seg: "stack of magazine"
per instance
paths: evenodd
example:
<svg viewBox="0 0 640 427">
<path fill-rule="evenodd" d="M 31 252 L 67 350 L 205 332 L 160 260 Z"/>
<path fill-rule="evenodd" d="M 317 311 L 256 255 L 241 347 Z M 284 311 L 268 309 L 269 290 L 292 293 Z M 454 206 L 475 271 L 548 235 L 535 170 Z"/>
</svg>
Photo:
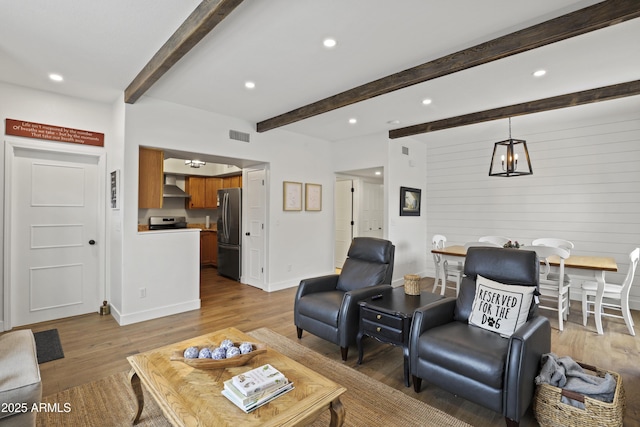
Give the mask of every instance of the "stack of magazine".
<svg viewBox="0 0 640 427">
<path fill-rule="evenodd" d="M 221 393 L 244 412 L 248 413 L 269 402 L 279 396 L 293 389 L 293 383 L 288 380 L 282 373 L 269 364 L 267 364 L 238 375 L 224 382 L 224 388 Z"/>
</svg>

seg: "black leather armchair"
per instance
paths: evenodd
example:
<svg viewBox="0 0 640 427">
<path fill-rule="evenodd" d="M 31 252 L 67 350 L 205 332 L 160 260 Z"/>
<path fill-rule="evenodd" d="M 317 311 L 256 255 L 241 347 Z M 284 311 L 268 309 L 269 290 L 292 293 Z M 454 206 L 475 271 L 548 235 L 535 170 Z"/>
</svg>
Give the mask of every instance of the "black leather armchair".
<svg viewBox="0 0 640 427">
<path fill-rule="evenodd" d="M 294 321 L 297 328 L 297 335 L 300 340 L 304 330 L 340 346 L 343 361 L 347 359 L 349 345 L 355 342 L 359 324 L 359 309 L 358 302 L 391 287 L 395 248 L 390 241 L 381 239 L 360 237 L 353 239 L 347 258 L 340 273 L 302 280 L 296 294 L 294 306 Z"/>
<path fill-rule="evenodd" d="M 420 392 L 422 379 L 463 398 L 504 415 L 508 426 L 516 426 L 532 401 L 535 389 L 534 379 L 538 372 L 541 355 L 549 352 L 551 344 L 549 319 L 537 314 L 537 304 L 532 303 L 526 323 L 519 328 L 508 338 L 468 323 L 475 294 L 477 275 L 506 284 L 514 284 L 538 287 L 539 275 L 539 261 L 535 252 L 485 247 L 474 247 L 468 249 L 460 292 L 457 298 L 447 298 L 415 311 L 410 336 L 409 352 L 411 372 L 415 391 Z"/>
</svg>

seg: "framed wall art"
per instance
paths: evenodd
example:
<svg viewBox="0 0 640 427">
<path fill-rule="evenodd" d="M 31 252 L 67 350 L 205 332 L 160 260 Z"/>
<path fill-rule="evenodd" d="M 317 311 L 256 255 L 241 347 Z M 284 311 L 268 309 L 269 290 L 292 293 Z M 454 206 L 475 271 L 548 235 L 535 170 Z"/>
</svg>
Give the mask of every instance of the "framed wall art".
<svg viewBox="0 0 640 427">
<path fill-rule="evenodd" d="M 116 210 L 120 209 L 120 170 L 116 169 L 110 173 L 110 201 L 111 209 Z"/>
<path fill-rule="evenodd" d="M 305 183 L 305 211 L 321 211 L 322 207 L 322 185 L 318 184 Z"/>
<path fill-rule="evenodd" d="M 404 187 L 400 187 L 400 216 L 420 216 L 421 190 L 419 189 Z"/>
<path fill-rule="evenodd" d="M 296 182 L 283 181 L 283 211 L 302 211 L 302 183 Z"/>
</svg>

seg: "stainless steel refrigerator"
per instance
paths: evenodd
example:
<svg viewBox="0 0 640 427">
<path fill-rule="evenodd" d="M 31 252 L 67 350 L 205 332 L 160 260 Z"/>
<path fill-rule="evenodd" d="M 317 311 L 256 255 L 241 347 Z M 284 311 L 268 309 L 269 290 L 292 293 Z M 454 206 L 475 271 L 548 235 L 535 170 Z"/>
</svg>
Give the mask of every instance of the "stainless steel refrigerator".
<svg viewBox="0 0 640 427">
<path fill-rule="evenodd" d="M 242 239 L 241 234 L 242 215 L 241 202 L 241 188 L 230 188 L 218 190 L 218 198 L 219 202 L 218 211 L 217 229 L 218 243 L 218 251 L 217 264 L 218 274 L 239 281 L 241 276 L 241 256 L 242 256 L 241 243 Z"/>
</svg>

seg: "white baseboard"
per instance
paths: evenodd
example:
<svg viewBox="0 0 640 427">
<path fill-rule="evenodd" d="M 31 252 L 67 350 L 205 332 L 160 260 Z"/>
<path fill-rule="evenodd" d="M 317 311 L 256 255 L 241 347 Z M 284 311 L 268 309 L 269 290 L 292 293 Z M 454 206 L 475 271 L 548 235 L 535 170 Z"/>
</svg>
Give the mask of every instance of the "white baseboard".
<svg viewBox="0 0 640 427">
<path fill-rule="evenodd" d="M 267 292 L 272 292 L 287 289 L 298 286 L 300 282 L 300 280 L 295 280 L 297 281 L 286 281 L 275 283 L 270 283 L 268 284 L 266 289 L 264 290 Z"/>
<path fill-rule="evenodd" d="M 165 306 L 148 310 L 123 315 L 116 310 L 112 308 L 112 314 L 114 318 L 120 326 L 131 324 L 163 317 L 188 311 L 200 309 L 201 305 L 200 299 L 190 301 L 178 304 Z"/>
</svg>

